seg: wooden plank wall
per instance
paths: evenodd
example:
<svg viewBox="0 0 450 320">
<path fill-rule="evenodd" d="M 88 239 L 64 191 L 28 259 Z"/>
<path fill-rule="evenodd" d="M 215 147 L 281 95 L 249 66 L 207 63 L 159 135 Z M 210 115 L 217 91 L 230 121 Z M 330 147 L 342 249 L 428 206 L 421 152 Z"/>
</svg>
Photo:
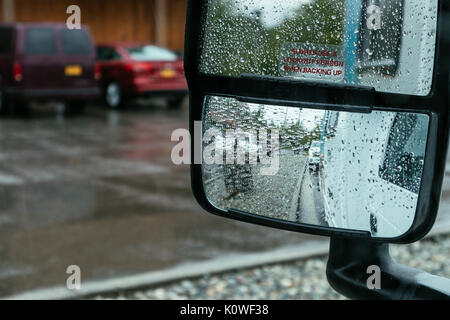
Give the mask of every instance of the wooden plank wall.
<svg viewBox="0 0 450 320">
<path fill-rule="evenodd" d="M 97 42 L 130 41 L 149 42 L 154 41 L 155 28 L 154 24 L 154 20 L 151 16 L 154 11 L 154 0 L 89 0 L 15 0 L 16 22 L 65 22 L 68 16 L 65 11 L 69 5 L 75 4 L 80 6 L 82 23 L 89 25 L 96 41 Z"/>
<path fill-rule="evenodd" d="M 156 42 L 155 0 L 15 0 L 15 21 L 20 22 L 65 22 L 67 18 L 66 9 L 71 4 L 79 5 L 82 10 L 82 23 L 89 25 L 97 43 L 98 42 L 131 41 L 144 42 Z M 182 50 L 184 45 L 185 19 L 187 0 L 166 0 L 167 27 L 165 45 L 174 50 Z M 0 0 L 0 21 L 3 21 L 2 4 L 3 0 Z"/>
<path fill-rule="evenodd" d="M 167 33 L 167 46 L 172 49 L 179 51 L 183 50 L 184 46 L 185 26 L 187 4 L 187 0 L 170 0 L 167 5 L 167 22 L 168 28 Z"/>
</svg>

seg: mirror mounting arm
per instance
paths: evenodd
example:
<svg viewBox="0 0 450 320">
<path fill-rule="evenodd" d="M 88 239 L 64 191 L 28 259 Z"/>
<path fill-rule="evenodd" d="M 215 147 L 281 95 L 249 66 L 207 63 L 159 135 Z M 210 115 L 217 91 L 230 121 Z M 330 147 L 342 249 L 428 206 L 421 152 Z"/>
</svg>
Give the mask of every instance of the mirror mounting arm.
<svg viewBox="0 0 450 320">
<path fill-rule="evenodd" d="M 382 300 L 399 299 L 445 299 L 450 299 L 450 279 L 434 276 L 423 271 L 395 263 L 389 254 L 389 244 L 383 244 L 357 239 L 344 239 L 333 237 L 330 242 L 330 252 L 327 267 L 327 277 L 330 284 L 336 291 L 351 299 L 378 299 Z M 369 289 L 369 284 L 372 288 L 373 281 L 377 275 L 374 266 L 379 272 L 379 289 Z"/>
</svg>

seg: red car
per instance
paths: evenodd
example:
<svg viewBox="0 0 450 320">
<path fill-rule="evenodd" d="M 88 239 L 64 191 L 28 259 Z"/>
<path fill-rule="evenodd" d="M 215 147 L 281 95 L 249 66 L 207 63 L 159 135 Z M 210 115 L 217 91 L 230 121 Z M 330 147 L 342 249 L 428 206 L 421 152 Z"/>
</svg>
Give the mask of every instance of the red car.
<svg viewBox="0 0 450 320">
<path fill-rule="evenodd" d="M 185 78 L 182 58 L 176 54 L 166 49 L 153 45 L 141 44 L 114 43 L 116 44 L 97 45 L 97 62 L 101 72 L 101 81 L 104 97 L 104 101 L 109 108 L 115 109 L 123 106 L 128 99 L 142 96 L 147 97 L 163 96 L 167 98 L 169 106 L 173 108 L 179 107 L 184 99 L 187 95 L 188 89 L 187 83 Z"/>
</svg>

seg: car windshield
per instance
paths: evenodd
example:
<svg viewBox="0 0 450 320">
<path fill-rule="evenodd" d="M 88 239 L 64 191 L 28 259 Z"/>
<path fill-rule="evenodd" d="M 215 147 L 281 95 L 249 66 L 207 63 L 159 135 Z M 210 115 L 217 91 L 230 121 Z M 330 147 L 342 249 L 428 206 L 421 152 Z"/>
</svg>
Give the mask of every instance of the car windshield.
<svg viewBox="0 0 450 320">
<path fill-rule="evenodd" d="M 63 53 L 67 55 L 89 55 L 92 51 L 91 47 L 91 43 L 88 35 L 85 30 L 70 30 L 63 29 L 61 32 L 61 41 L 62 45 Z"/>
<path fill-rule="evenodd" d="M 320 146 L 320 142 L 313 142 L 311 146 L 311 148 L 319 148 Z"/>
<path fill-rule="evenodd" d="M 131 47 L 125 48 L 128 52 L 133 60 L 142 61 L 176 61 L 178 58 L 176 54 L 166 49 L 154 46 L 140 46 L 138 47 Z"/>
<path fill-rule="evenodd" d="M 40 28 L 32 28 L 26 29 L 25 34 L 25 52 L 29 55 L 36 56 L 55 55 L 57 51 L 56 42 L 56 33 L 54 29 L 48 28 L 38 27 Z"/>
</svg>

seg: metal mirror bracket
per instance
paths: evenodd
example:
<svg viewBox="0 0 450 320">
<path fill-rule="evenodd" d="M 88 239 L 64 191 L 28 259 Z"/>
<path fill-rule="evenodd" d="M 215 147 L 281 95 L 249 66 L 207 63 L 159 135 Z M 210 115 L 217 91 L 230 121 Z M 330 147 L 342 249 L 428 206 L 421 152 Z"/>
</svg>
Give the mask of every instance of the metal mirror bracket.
<svg viewBox="0 0 450 320">
<path fill-rule="evenodd" d="M 345 239 L 333 237 L 330 243 L 330 252 L 326 272 L 329 283 L 336 291 L 351 299 L 404 300 L 414 300 L 418 299 L 431 300 L 450 300 L 450 279 L 440 277 L 394 262 L 389 253 L 389 244 L 381 244 L 363 240 Z M 369 266 L 378 266 L 380 271 L 380 289 L 369 289 L 368 280 L 373 273 L 368 271 Z"/>
</svg>

